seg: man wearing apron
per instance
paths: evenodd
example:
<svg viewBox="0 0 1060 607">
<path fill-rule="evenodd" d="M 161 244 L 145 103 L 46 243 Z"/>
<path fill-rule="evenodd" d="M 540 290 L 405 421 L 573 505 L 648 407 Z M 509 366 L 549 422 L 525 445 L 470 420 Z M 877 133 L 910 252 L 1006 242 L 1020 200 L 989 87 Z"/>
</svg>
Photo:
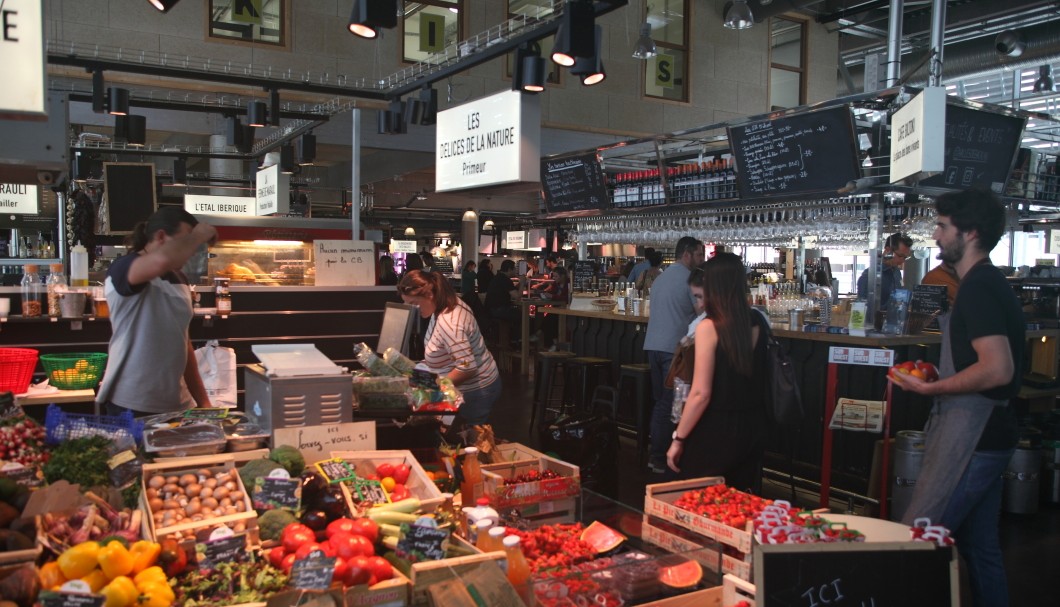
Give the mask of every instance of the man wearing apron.
<svg viewBox="0 0 1060 607">
<path fill-rule="evenodd" d="M 1009 600 L 998 535 L 998 523 L 1002 491 L 1002 477 L 1018 439 L 1017 424 L 1008 400 L 1016 396 L 1021 382 L 1025 325 L 1019 302 L 1001 273 L 991 263 L 988 256 L 1004 231 L 1004 207 L 989 191 L 972 190 L 940 196 L 936 202 L 938 215 L 934 237 L 941 251 L 938 258 L 953 265 L 961 279 L 952 311 L 939 320 L 943 333 L 939 380 L 931 384 L 906 374 L 891 380 L 905 390 L 936 397 L 927 425 L 923 466 L 903 522 L 909 524 L 923 516 L 952 530 L 970 577 L 974 606 L 1006 607 Z"/>
</svg>

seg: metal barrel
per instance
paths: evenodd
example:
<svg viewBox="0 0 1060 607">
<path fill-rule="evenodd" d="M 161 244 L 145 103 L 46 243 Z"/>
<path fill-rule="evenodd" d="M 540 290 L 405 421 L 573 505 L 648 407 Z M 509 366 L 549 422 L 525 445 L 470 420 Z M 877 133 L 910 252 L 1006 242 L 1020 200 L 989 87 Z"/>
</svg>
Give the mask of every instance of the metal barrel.
<svg viewBox="0 0 1060 607">
<path fill-rule="evenodd" d="M 924 453 L 926 436 L 924 432 L 908 430 L 897 432 L 895 440 L 894 474 L 891 493 L 892 499 L 890 514 L 892 520 L 900 521 L 910 503 L 914 488 L 921 469 Z"/>
</svg>

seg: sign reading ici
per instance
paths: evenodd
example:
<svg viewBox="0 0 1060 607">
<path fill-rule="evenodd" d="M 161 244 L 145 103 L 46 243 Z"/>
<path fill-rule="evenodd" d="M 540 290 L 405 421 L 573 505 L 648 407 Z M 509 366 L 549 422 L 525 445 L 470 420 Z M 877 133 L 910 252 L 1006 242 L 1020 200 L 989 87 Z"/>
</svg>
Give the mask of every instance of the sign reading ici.
<svg viewBox="0 0 1060 607">
<path fill-rule="evenodd" d="M 0 4 L 0 56 L 3 60 L 0 64 L 0 80 L 4 85 L 0 90 L 0 113 L 9 112 L 16 113 L 45 114 L 45 66 L 42 0 L 2 0 Z"/>
<path fill-rule="evenodd" d="M 944 169 L 944 152 L 946 117 L 946 90 L 941 87 L 930 87 L 925 89 L 894 114 L 891 121 L 891 145 L 890 182 L 895 183 L 903 180 L 910 176 L 927 177 Z"/>
<path fill-rule="evenodd" d="M 436 191 L 440 192 L 516 182 L 540 182 L 540 102 L 537 96 L 523 94 L 517 91 L 506 91 L 438 113 L 436 136 Z"/>
<path fill-rule="evenodd" d="M 280 171 L 280 165 L 276 164 L 257 171 L 256 179 L 256 215 L 261 216 L 289 212 L 290 203 L 289 190 L 289 175 Z"/>
</svg>

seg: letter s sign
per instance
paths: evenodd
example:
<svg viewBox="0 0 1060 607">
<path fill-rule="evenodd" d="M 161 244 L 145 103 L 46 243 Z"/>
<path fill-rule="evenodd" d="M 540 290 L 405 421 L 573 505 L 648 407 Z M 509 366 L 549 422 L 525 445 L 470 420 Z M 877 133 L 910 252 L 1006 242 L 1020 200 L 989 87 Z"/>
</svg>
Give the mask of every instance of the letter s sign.
<svg viewBox="0 0 1060 607">
<path fill-rule="evenodd" d="M 656 56 L 655 82 L 656 86 L 663 88 L 670 89 L 674 88 L 674 67 L 675 63 L 673 55 L 661 53 Z"/>
</svg>

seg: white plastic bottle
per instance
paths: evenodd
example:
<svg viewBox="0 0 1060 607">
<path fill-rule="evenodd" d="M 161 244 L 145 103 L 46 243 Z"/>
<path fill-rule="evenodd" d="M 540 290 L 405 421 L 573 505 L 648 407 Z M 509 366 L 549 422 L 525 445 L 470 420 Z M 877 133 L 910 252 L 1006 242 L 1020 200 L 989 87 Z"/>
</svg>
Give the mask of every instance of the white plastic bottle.
<svg viewBox="0 0 1060 607">
<path fill-rule="evenodd" d="M 71 249 L 71 259 L 70 263 L 71 271 L 70 284 L 74 287 L 88 287 L 88 256 L 87 249 L 79 242 Z"/>
<path fill-rule="evenodd" d="M 488 498 L 482 497 L 477 500 L 476 506 L 472 507 L 464 507 L 462 510 L 467 520 L 467 527 L 469 536 L 476 536 L 465 538 L 472 543 L 476 543 L 477 537 L 477 523 L 480 521 L 490 521 L 492 525 L 496 525 L 500 519 L 499 514 L 494 508 L 490 507 Z"/>
</svg>

